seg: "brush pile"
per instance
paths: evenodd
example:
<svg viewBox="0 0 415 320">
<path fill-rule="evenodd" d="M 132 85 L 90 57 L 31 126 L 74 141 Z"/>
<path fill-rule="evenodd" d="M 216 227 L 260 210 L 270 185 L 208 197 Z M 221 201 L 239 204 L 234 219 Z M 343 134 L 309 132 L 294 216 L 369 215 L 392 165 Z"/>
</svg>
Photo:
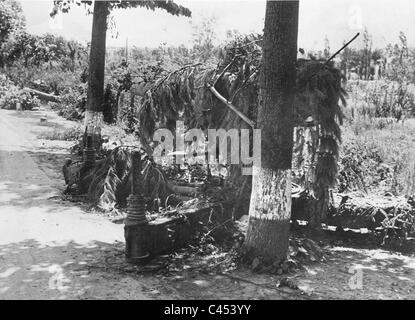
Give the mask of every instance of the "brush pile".
<svg viewBox="0 0 415 320">
<path fill-rule="evenodd" d="M 236 218 L 247 213 L 250 190 L 250 177 L 240 175 L 240 165 L 226 165 L 224 174 L 210 172 L 206 166 L 188 166 L 184 169 L 175 166 L 163 167 L 155 164 L 150 155 L 155 147 L 152 137 L 156 129 L 166 128 L 174 132 L 176 128 L 176 121 L 183 121 L 186 129 L 194 128 L 209 129 L 250 129 L 255 128 L 262 52 L 260 36 L 252 35 L 237 38 L 224 47 L 222 60 L 218 65 L 198 64 L 188 65 L 161 77 L 146 85 L 147 91 L 138 97 L 131 94 L 132 101 L 125 101 L 119 107 L 119 114 L 127 114 L 129 119 L 118 119 L 129 126 L 130 131 L 135 133 L 141 142 L 144 167 L 142 184 L 147 202 L 147 210 L 169 211 L 172 206 L 197 198 L 203 198 L 202 194 L 208 195 L 209 201 L 222 201 L 224 190 L 236 204 L 234 209 Z M 329 190 L 335 185 L 338 168 L 338 152 L 341 141 L 340 127 L 343 119 L 341 104 L 345 105 L 345 93 L 343 89 L 341 72 L 329 63 L 312 60 L 297 60 L 297 87 L 295 101 L 295 127 L 313 128 L 313 136 L 311 140 L 304 136 L 304 130 L 295 136 L 294 181 L 300 185 L 301 194 L 314 201 L 310 219 L 315 215 L 323 213 L 322 218 L 348 227 L 367 225 L 368 217 L 381 215 L 386 218 L 370 226 L 376 228 L 386 224 L 396 228 L 405 215 L 403 227 L 412 226 L 413 211 L 399 211 L 400 206 L 394 206 L 394 212 L 381 206 L 355 204 L 350 207 L 342 205 L 329 218 L 325 213 L 329 206 Z M 131 166 L 128 148 L 118 148 L 109 152 L 89 176 L 86 190 L 90 198 L 107 210 L 112 210 L 118 205 L 124 205 L 130 189 L 129 175 Z M 402 212 L 412 212 L 409 216 Z M 365 223 L 359 222 L 362 216 Z M 308 154 L 303 153 L 308 148 Z"/>
<path fill-rule="evenodd" d="M 412 198 L 407 199 L 403 197 L 383 196 L 364 196 L 350 194 L 341 198 L 338 209 L 328 216 L 327 223 L 333 226 L 352 229 L 367 229 L 375 232 L 381 235 L 383 240 L 383 244 L 393 239 L 401 242 L 411 237 L 415 237 L 415 203 Z"/>
</svg>

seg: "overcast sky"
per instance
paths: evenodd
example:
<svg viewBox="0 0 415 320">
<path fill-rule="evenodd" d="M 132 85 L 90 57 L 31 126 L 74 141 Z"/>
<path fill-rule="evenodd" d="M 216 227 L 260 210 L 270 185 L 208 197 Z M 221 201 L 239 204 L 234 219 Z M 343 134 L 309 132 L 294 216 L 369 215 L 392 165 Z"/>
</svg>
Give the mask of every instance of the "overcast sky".
<svg viewBox="0 0 415 320">
<path fill-rule="evenodd" d="M 351 38 L 366 27 L 373 36 L 374 46 L 381 47 L 392 42 L 396 42 L 400 31 L 406 32 L 410 46 L 415 46 L 415 1 L 411 0 L 300 0 L 300 13 L 299 46 L 311 50 L 318 50 L 323 48 L 323 42 L 326 35 L 329 40 L 332 51 L 340 47 L 343 41 Z M 190 45 L 192 40 L 192 24 L 197 24 L 205 18 L 216 17 L 216 23 L 215 30 L 219 40 L 226 39 L 226 30 L 235 29 L 243 33 L 252 32 L 261 32 L 263 27 L 265 11 L 265 1 L 253 0 L 232 0 L 210 1 L 194 0 L 190 1 L 179 0 L 175 1 L 192 10 L 192 18 L 176 17 L 159 10 L 155 12 L 142 9 L 118 10 L 113 12 L 114 20 L 119 34 L 117 39 L 109 33 L 107 42 L 108 46 L 124 46 L 127 36 L 130 45 L 156 47 L 164 42 L 173 45 Z M 61 15 L 52 23 L 48 17 L 53 0 L 21 0 L 29 31 L 38 34 L 42 34 L 48 32 L 57 34 L 84 42 L 89 41 L 90 37 L 92 20 L 91 16 L 87 16 L 84 9 L 75 6 L 68 14 Z"/>
</svg>

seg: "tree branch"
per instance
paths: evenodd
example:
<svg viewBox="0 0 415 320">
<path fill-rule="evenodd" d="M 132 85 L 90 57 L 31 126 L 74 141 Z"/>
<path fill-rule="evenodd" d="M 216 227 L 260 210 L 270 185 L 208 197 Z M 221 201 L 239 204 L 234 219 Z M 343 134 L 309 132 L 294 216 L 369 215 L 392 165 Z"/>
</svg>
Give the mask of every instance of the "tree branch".
<svg viewBox="0 0 415 320">
<path fill-rule="evenodd" d="M 218 82 L 223 76 L 226 72 L 233 64 L 235 61 L 240 55 L 235 55 L 233 59 L 231 61 L 222 71 L 216 79 L 213 84 L 213 87 L 215 87 Z"/>
<path fill-rule="evenodd" d="M 225 104 L 233 111 L 243 120 L 254 129 L 255 125 L 254 121 L 253 121 L 247 117 L 242 113 L 231 103 L 224 98 L 212 85 L 208 84 L 207 85 L 207 86 L 212 93 L 222 102 Z"/>
<path fill-rule="evenodd" d="M 46 93 L 33 89 L 26 87 L 25 86 L 24 90 L 33 94 L 46 101 L 56 102 L 60 102 L 61 101 L 61 97 Z"/>
<path fill-rule="evenodd" d="M 171 72 L 166 76 L 162 79 L 161 78 L 160 82 L 156 84 L 153 88 L 148 89 L 147 91 L 152 90 L 156 90 L 162 83 L 166 81 L 174 74 L 193 67 L 196 67 L 202 64 L 203 63 L 195 63 L 197 64 L 192 64 L 184 66 L 179 69 L 175 70 Z"/>
<path fill-rule="evenodd" d="M 332 60 L 343 50 L 355 40 L 360 34 L 361 33 L 357 33 L 354 37 L 341 48 L 327 60 L 325 64 L 327 64 Z"/>
</svg>

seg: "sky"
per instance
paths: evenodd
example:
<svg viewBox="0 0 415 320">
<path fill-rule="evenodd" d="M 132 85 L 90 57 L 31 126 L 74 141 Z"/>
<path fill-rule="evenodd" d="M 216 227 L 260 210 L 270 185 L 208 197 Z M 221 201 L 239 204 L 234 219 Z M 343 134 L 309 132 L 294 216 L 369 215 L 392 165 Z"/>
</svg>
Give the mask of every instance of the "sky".
<svg viewBox="0 0 415 320">
<path fill-rule="evenodd" d="M 125 46 L 127 37 L 130 46 L 146 47 L 157 47 L 161 44 L 191 46 L 193 30 L 193 26 L 198 25 L 206 19 L 214 18 L 215 24 L 215 30 L 218 41 L 226 40 L 226 32 L 232 29 L 237 30 L 241 33 L 261 32 L 263 28 L 265 12 L 265 0 L 175 0 L 180 4 L 189 8 L 192 12 L 192 18 L 172 16 L 160 10 L 154 12 L 140 8 L 124 10 L 117 10 L 112 13 L 118 35 L 114 32 L 109 32 L 107 39 L 107 46 Z M 322 50 L 324 46 L 324 40 L 327 36 L 332 51 L 338 50 L 345 40 L 351 39 L 357 32 L 362 32 L 366 27 L 372 36 L 374 47 L 383 47 L 389 43 L 397 42 L 400 30 L 405 32 L 410 46 L 415 46 L 415 24 L 413 20 L 415 16 L 415 1 L 411 0 L 300 0 L 299 31 L 298 46 L 310 50 Z M 53 33 L 83 42 L 90 41 L 92 17 L 87 15 L 83 8 L 75 6 L 69 13 L 60 15 L 52 21 L 49 16 L 53 0 L 21 0 L 24 13 L 26 17 L 28 31 L 36 34 Z M 356 47 L 362 45 L 362 36 L 352 45 Z"/>
</svg>

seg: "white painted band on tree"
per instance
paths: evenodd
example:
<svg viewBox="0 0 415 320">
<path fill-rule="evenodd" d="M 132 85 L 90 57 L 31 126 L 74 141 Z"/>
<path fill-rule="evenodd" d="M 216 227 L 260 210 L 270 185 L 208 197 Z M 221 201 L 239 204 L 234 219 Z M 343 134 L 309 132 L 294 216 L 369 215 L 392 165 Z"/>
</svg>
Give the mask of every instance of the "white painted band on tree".
<svg viewBox="0 0 415 320">
<path fill-rule="evenodd" d="M 103 123 L 103 116 L 102 112 L 93 111 L 87 110 L 85 113 L 85 126 L 87 129 L 89 134 L 90 133 L 100 133 Z"/>
</svg>

